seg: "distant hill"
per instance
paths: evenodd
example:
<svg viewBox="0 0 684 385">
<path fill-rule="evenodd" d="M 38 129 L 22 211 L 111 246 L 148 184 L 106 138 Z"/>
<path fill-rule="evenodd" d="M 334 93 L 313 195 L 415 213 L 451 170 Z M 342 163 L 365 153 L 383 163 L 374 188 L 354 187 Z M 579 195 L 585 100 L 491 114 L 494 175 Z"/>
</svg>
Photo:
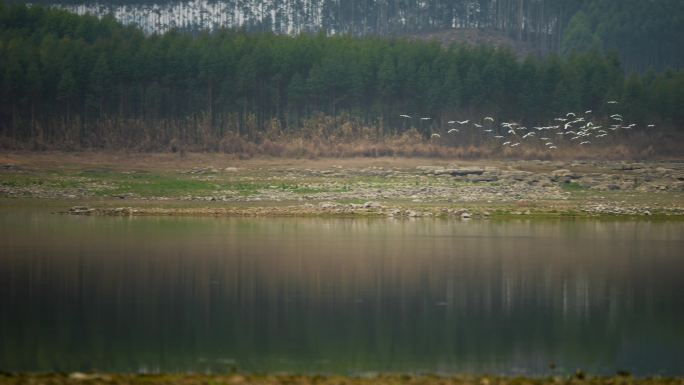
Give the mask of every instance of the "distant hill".
<svg viewBox="0 0 684 385">
<path fill-rule="evenodd" d="M 446 29 L 437 31 L 416 33 L 406 35 L 410 40 L 435 41 L 439 42 L 442 46 L 447 47 L 453 44 L 460 44 L 472 46 L 483 44 L 491 45 L 497 47 L 503 47 L 511 49 L 518 57 L 523 58 L 532 55 L 541 55 L 540 48 L 531 43 L 532 42 L 516 40 L 502 31 L 485 28 L 460 28 L 456 29 Z"/>
</svg>

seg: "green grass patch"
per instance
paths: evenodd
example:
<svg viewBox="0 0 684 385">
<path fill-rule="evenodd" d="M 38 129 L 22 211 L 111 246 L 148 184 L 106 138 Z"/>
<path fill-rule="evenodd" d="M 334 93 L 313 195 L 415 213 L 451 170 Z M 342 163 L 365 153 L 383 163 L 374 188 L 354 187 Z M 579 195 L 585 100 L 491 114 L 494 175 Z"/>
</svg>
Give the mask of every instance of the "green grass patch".
<svg viewBox="0 0 684 385">
<path fill-rule="evenodd" d="M 336 200 L 336 203 L 341 204 L 363 204 L 368 201 L 366 200 L 354 198 L 350 199 L 346 199 Z"/>
<path fill-rule="evenodd" d="M 44 179 L 33 176 L 21 175 L 0 175 L 0 185 L 2 186 L 18 188 L 23 187 L 27 187 L 35 185 L 41 185 L 45 183 Z"/>
<path fill-rule="evenodd" d="M 83 170 L 74 174 L 83 177 L 99 179 L 104 179 L 114 177 L 118 175 L 128 175 L 130 174 L 117 173 L 110 170 L 104 169 L 94 169 L 90 170 Z"/>
<path fill-rule="evenodd" d="M 222 187 L 226 190 L 236 191 L 240 196 L 248 196 L 257 195 L 258 191 L 267 187 L 267 185 L 263 183 L 243 182 L 231 182 L 233 183 L 224 184 Z"/>
<path fill-rule="evenodd" d="M 568 182 L 570 183 L 563 183 L 561 184 L 561 188 L 565 191 L 573 192 L 578 191 L 583 191 L 588 190 L 588 188 L 577 183 L 573 182 Z"/>
<path fill-rule="evenodd" d="M 179 196 L 191 194 L 198 194 L 211 191 L 216 189 L 216 184 L 212 181 L 199 181 L 186 178 L 169 175 L 159 174 L 139 174 L 116 174 L 103 178 L 112 184 L 113 188 L 100 191 L 99 194 L 114 194 L 130 193 L 142 196 Z M 93 181 L 102 180 L 97 175 Z"/>
</svg>

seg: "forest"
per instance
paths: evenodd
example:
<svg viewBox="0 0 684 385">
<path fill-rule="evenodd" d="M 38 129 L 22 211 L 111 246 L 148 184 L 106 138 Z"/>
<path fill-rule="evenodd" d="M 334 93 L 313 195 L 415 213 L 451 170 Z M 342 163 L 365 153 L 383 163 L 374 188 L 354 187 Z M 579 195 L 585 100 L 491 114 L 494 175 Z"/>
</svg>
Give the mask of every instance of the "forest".
<svg viewBox="0 0 684 385">
<path fill-rule="evenodd" d="M 364 1 L 358 0 L 275 0 L 266 2 L 258 0 L 36 0 L 29 2 L 66 9 L 79 14 L 91 14 L 102 17 L 110 14 L 125 24 L 137 24 L 147 33 L 163 33 L 173 29 L 188 31 L 214 30 L 224 28 L 242 28 L 251 32 L 271 31 L 277 34 L 324 33 L 328 35 L 377 36 L 413 36 L 436 31 L 444 32 L 466 30 L 494 33 L 529 48 L 538 56 L 554 53 L 567 54 L 574 50 L 585 52 L 594 49 L 617 54 L 626 69 L 644 72 L 651 68 L 662 70 L 668 67 L 681 68 L 684 62 L 684 2 L 677 0 L 436 0 L 429 1 L 399 0 Z"/>
<path fill-rule="evenodd" d="M 448 130 L 450 120 L 489 116 L 526 125 L 545 124 L 570 111 L 592 110 L 596 117 L 620 112 L 639 125 L 653 124 L 669 132 L 680 132 L 684 126 L 684 69 L 626 73 L 616 52 L 605 54 L 597 48 L 557 55 L 520 59 L 506 48 L 455 46 L 445 48 L 433 43 L 381 37 L 327 36 L 323 33 L 289 36 L 224 29 L 199 33 L 171 32 L 146 36 L 137 26 L 125 26 L 110 17 L 79 16 L 62 10 L 16 5 L 0 5 L 0 147 L 63 148 L 128 148 L 142 150 L 161 150 L 183 148 L 211 151 L 239 152 L 246 143 L 262 144 L 283 137 L 383 138 L 412 132 L 425 139 Z M 612 99 L 621 102 L 617 107 L 606 103 Z M 463 144 L 457 140 L 446 144 L 456 146 Z M 479 141 L 471 135 L 468 144 Z"/>
</svg>

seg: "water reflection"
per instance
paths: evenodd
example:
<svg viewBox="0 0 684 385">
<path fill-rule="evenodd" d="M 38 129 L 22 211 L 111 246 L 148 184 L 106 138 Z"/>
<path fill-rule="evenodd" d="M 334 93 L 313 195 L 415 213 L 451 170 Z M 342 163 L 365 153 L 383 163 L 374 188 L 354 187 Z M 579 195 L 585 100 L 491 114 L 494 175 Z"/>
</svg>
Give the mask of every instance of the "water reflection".
<svg viewBox="0 0 684 385">
<path fill-rule="evenodd" d="M 683 374 L 684 362 L 684 255 L 684 224 L 676 222 L 525 221 L 491 222 L 300 219 L 91 218 L 56 216 L 34 211 L 4 210 L 0 216 L 0 304 L 0 370 L 225 371 L 232 367 L 250 371 L 276 370 L 318 372 L 411 371 L 549 374 L 548 363 L 555 362 L 562 371 L 586 370 L 607 373 L 623 368 L 638 374 Z"/>
</svg>

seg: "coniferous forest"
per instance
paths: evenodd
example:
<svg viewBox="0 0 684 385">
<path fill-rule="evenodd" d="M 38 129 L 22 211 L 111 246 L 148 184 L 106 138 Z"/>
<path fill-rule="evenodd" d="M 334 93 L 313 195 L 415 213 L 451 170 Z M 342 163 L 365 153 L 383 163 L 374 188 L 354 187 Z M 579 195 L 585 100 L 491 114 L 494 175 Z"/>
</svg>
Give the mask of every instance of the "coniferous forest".
<svg viewBox="0 0 684 385">
<path fill-rule="evenodd" d="M 173 31 L 163 34 L 146 35 L 136 26 L 123 26 L 111 17 L 78 16 L 65 11 L 25 5 L 0 5 L 0 82 L 2 89 L 0 108 L 0 146 L 44 148 L 133 148 L 143 150 L 190 148 L 212 151 L 238 151 L 248 143 L 262 143 L 278 137 L 355 137 L 380 138 L 411 133 L 426 139 L 449 130 L 449 121 L 490 116 L 499 121 L 514 121 L 524 125 L 543 125 L 571 111 L 590 111 L 598 117 L 621 113 L 640 126 L 651 124 L 666 132 L 676 133 L 684 127 L 684 71 L 680 69 L 634 73 L 625 71 L 617 55 L 592 49 L 521 59 L 505 48 L 454 46 L 445 48 L 435 43 L 373 37 L 327 36 L 323 33 L 288 36 L 232 30 L 196 33 Z M 469 145 L 481 140 L 469 135 Z M 606 104 L 611 100 L 619 100 L 619 105 Z M 459 139 L 448 144 L 460 145 Z"/>
<path fill-rule="evenodd" d="M 398 0 L 365 1 L 355 0 L 103 0 L 94 1 L 73 0 L 35 0 L 30 3 L 62 8 L 81 14 L 104 16 L 110 14 L 125 24 L 135 23 L 148 33 L 162 33 L 176 28 L 188 31 L 211 30 L 222 28 L 242 28 L 254 32 L 271 31 L 278 34 L 318 33 L 323 32 L 330 35 L 377 36 L 409 36 L 423 33 L 465 30 L 476 31 L 504 36 L 515 45 L 523 45 L 528 51 L 541 56 L 554 52 L 559 53 L 597 49 L 616 52 L 626 69 L 644 71 L 651 67 L 660 70 L 669 66 L 680 67 L 684 65 L 684 11 L 684 2 L 677 0 L 435 0 L 428 1 Z"/>
</svg>

